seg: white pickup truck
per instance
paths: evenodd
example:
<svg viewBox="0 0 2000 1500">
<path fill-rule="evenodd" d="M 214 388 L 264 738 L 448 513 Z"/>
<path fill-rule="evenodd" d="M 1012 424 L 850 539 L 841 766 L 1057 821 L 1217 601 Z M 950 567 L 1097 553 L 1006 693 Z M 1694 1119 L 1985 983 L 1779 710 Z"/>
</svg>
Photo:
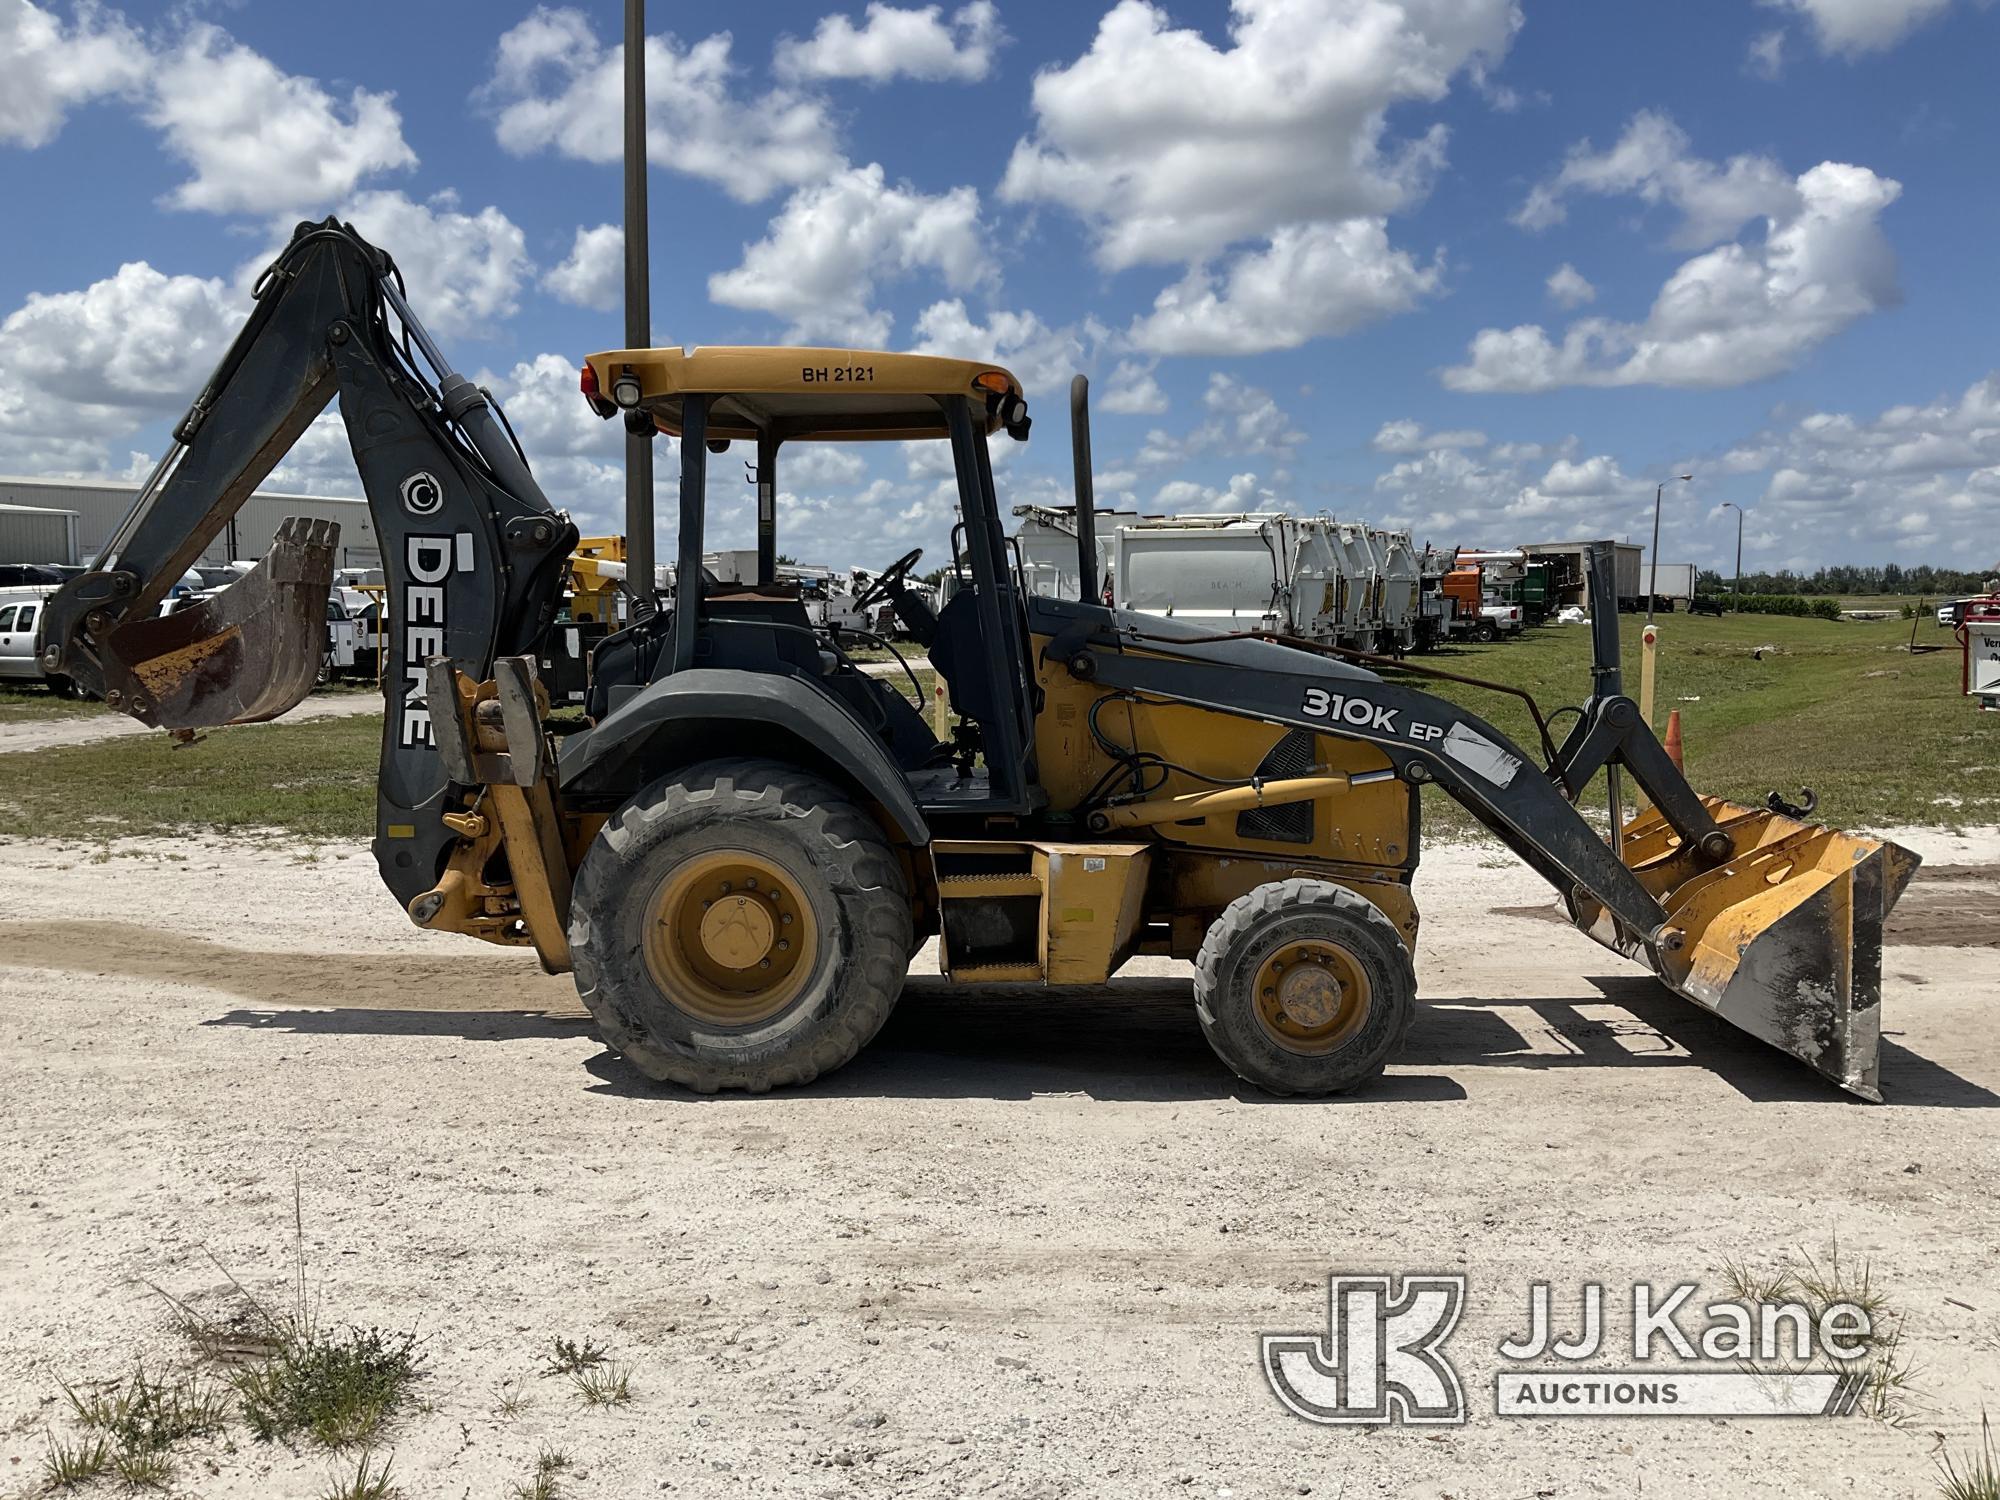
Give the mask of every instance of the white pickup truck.
<svg viewBox="0 0 2000 1500">
<path fill-rule="evenodd" d="M 38 653 L 38 631 L 40 615 L 48 596 L 56 592 L 58 585 L 30 584 L 0 589 L 0 681 L 41 683 L 57 694 L 70 697 L 77 691 L 68 678 L 47 675 L 42 668 Z"/>
<path fill-rule="evenodd" d="M 1517 605 L 1509 605 L 1489 598 L 1482 603 L 1479 621 L 1472 631 L 1476 640 L 1489 642 L 1509 634 L 1518 634 L 1524 627 L 1522 609 Z"/>
</svg>

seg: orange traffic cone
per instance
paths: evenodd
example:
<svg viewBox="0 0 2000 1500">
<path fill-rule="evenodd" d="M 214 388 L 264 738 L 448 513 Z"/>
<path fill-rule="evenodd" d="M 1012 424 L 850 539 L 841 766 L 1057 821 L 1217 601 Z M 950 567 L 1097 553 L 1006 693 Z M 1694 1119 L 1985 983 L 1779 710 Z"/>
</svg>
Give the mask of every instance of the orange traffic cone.
<svg viewBox="0 0 2000 1500">
<path fill-rule="evenodd" d="M 1664 748 L 1668 757 L 1676 768 L 1684 771 L 1681 715 L 1678 709 L 1670 710 L 1664 741 Z"/>
</svg>

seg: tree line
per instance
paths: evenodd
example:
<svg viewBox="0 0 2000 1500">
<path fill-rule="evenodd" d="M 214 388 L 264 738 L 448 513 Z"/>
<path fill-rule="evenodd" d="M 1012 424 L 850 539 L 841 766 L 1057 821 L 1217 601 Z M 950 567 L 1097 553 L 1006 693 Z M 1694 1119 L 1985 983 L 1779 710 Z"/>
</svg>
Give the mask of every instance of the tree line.
<svg viewBox="0 0 2000 1500">
<path fill-rule="evenodd" d="M 1970 571 L 1924 564 L 1908 567 L 1893 563 L 1878 565 L 1838 565 L 1822 567 L 1809 574 L 1789 570 L 1745 572 L 1739 584 L 1742 594 L 1799 596 L 1905 594 L 1943 597 L 1974 594 L 1983 591 L 1988 581 L 2000 574 L 2000 565 Z M 1714 569 L 1701 569 L 1697 577 L 1697 592 L 1726 594 L 1738 586 L 1734 578 Z"/>
</svg>

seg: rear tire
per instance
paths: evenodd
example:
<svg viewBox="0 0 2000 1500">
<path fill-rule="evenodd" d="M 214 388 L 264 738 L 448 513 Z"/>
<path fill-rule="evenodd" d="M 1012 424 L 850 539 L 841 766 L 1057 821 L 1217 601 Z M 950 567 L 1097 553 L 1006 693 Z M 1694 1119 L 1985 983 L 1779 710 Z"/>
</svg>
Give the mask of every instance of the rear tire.
<svg viewBox="0 0 2000 1500">
<path fill-rule="evenodd" d="M 1498 632 L 1493 623 L 1489 621 L 1482 621 L 1474 630 L 1474 639 L 1481 643 L 1491 643 L 1496 640 Z"/>
<path fill-rule="evenodd" d="M 717 760 L 681 770 L 634 795 L 606 824 L 581 864 L 573 897 L 570 936 L 577 988 L 606 1041 L 649 1077 L 708 1093 L 805 1083 L 848 1062 L 879 1030 L 902 990 L 911 938 L 911 910 L 902 868 L 877 824 L 839 789 L 790 765 L 760 760 Z"/>
<path fill-rule="evenodd" d="M 1374 1079 L 1401 1046 L 1415 1014 L 1416 983 L 1409 951 L 1393 923 L 1367 899 L 1329 881 L 1296 878 L 1259 886 L 1231 903 L 1209 929 L 1197 958 L 1196 1010 L 1211 1048 L 1239 1077 L 1272 1094 L 1314 1096 L 1347 1092 Z"/>
</svg>

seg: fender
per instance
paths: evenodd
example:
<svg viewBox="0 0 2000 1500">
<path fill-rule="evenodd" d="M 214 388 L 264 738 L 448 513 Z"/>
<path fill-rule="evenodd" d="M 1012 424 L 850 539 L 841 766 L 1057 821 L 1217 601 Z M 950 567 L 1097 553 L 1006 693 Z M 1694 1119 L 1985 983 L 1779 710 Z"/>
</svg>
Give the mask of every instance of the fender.
<svg viewBox="0 0 2000 1500">
<path fill-rule="evenodd" d="M 622 802 L 630 791 L 662 771 L 727 754 L 789 756 L 852 785 L 880 809 L 897 839 L 918 847 L 929 843 L 929 829 L 903 774 L 884 748 L 857 723 L 847 709 L 807 677 L 720 668 L 694 668 L 674 673 L 641 689 L 592 728 L 567 737 L 559 758 L 559 784 L 571 805 Z"/>
</svg>

